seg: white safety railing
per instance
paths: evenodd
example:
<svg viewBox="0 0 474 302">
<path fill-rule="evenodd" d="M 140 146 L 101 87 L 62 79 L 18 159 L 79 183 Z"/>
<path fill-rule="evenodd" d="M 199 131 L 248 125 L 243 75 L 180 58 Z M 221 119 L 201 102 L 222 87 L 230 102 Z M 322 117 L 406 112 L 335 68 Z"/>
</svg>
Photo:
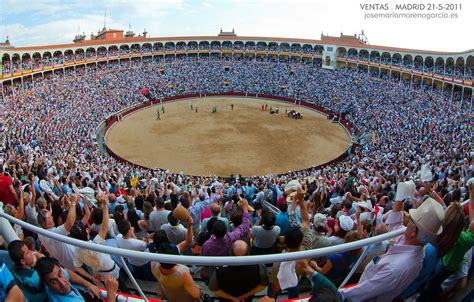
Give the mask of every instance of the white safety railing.
<svg viewBox="0 0 474 302">
<path fill-rule="evenodd" d="M 4 213 L 0 211 L 0 217 L 18 225 L 25 229 L 62 242 L 71 245 L 104 253 L 115 255 L 126 258 L 136 258 L 144 260 L 168 263 L 177 263 L 189 265 L 216 266 L 225 265 L 236 266 L 280 262 L 319 257 L 331 254 L 340 253 L 361 248 L 368 245 L 379 242 L 399 236 L 403 234 L 405 229 L 400 229 L 380 235 L 348 243 L 317 249 L 287 253 L 252 256 L 228 256 L 224 257 L 204 256 L 170 255 L 136 251 L 106 246 L 79 240 L 55 233 L 33 225 Z M 0 234 L 8 227 L 4 225 L 0 225 Z"/>
<path fill-rule="evenodd" d="M 280 213 L 281 212 L 280 209 L 270 203 L 266 201 L 263 201 L 263 207 L 267 209 L 276 215 Z"/>
<path fill-rule="evenodd" d="M 130 271 L 124 258 L 137 258 L 145 260 L 167 263 L 177 263 L 191 265 L 218 266 L 223 265 L 228 265 L 233 266 L 280 262 L 314 258 L 348 251 L 363 248 L 363 251 L 349 273 L 340 286 L 341 289 L 348 282 L 359 266 L 363 262 L 367 255 L 367 246 L 376 243 L 402 235 L 406 228 L 403 228 L 380 235 L 353 242 L 318 249 L 288 253 L 253 256 L 230 256 L 224 257 L 172 255 L 148 253 L 106 246 L 75 239 L 43 229 L 13 217 L 3 212 L 3 209 L 0 202 L 0 235 L 4 237 L 7 243 L 18 238 L 10 223 L 14 223 L 28 230 L 62 242 L 68 244 L 79 247 L 96 251 L 115 255 L 120 257 L 123 267 L 134 286 L 137 290 L 144 301 L 149 301 L 143 292 Z M 463 206 L 467 204 L 469 200 L 462 202 Z"/>
</svg>

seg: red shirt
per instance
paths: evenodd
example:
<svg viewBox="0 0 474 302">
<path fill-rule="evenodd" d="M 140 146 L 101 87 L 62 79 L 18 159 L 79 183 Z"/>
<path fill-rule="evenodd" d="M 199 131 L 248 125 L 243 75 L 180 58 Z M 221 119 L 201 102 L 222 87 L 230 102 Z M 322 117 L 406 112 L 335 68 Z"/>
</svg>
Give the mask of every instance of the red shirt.
<svg viewBox="0 0 474 302">
<path fill-rule="evenodd" d="M 205 209 L 202 213 L 200 218 L 201 222 L 205 219 L 208 218 L 209 218 L 213 215 L 211 215 L 210 207 L 209 207 Z"/>
<path fill-rule="evenodd" d="M 12 182 L 10 177 L 4 175 L 0 175 L 0 200 L 5 204 L 3 205 L 10 204 L 15 205 L 16 201 L 14 196 L 11 192 L 9 188 L 10 185 L 12 185 Z"/>
</svg>

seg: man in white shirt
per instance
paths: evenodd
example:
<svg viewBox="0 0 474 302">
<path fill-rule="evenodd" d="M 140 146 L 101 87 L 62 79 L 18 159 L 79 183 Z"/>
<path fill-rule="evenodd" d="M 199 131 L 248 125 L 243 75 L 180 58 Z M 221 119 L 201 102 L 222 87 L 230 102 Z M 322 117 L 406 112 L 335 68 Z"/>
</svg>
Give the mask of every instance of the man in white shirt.
<svg viewBox="0 0 474 302">
<path fill-rule="evenodd" d="M 24 194 L 25 204 L 24 210 L 25 212 L 26 221 L 31 224 L 36 225 L 38 225 L 37 216 L 38 214 L 36 208 L 36 191 L 34 187 L 33 183 L 30 183 L 28 191 L 30 192 L 26 194 Z M 44 202 L 40 202 L 46 205 L 46 201 L 41 197 L 44 201 Z M 39 197 L 38 200 L 40 199 Z"/>
<path fill-rule="evenodd" d="M 101 208 L 95 208 L 92 212 L 92 220 L 93 224 L 91 226 L 91 231 L 96 233 L 100 232 L 103 214 L 103 212 Z M 107 236 L 109 238 L 115 238 L 119 233 L 116 223 L 114 219 L 109 219 L 109 222 Z"/>
<path fill-rule="evenodd" d="M 161 226 L 161 229 L 165 231 L 170 242 L 171 242 L 177 245 L 178 244 L 186 239 L 186 237 L 187 229 L 181 224 L 179 222 L 174 216 L 172 212 L 171 211 L 168 215 L 168 223 Z"/>
<path fill-rule="evenodd" d="M 434 239 L 442 230 L 442 225 L 444 218 L 444 210 L 442 206 L 433 199 L 428 198 L 418 209 L 410 209 L 410 221 L 407 226 L 404 236 L 400 238 L 400 242 L 390 247 L 387 253 L 381 256 L 376 256 L 366 267 L 357 285 L 347 289 L 341 289 L 340 292 L 343 296 L 345 301 L 372 301 L 381 302 L 385 301 L 390 302 L 400 294 L 415 280 L 421 270 L 423 261 L 424 253 L 423 251 L 424 245 Z"/>
<path fill-rule="evenodd" d="M 150 225 L 150 230 L 155 231 L 160 230 L 162 225 L 166 224 L 168 222 L 167 218 L 170 211 L 164 209 L 164 199 L 159 196 L 155 198 L 155 206 L 154 210 L 150 213 L 150 219 L 149 217 Z"/>
<path fill-rule="evenodd" d="M 120 233 L 116 238 L 118 247 L 129 250 L 141 251 L 145 251 L 147 248 L 147 244 L 145 241 L 137 239 L 135 235 L 134 230 L 129 221 L 125 220 L 118 223 L 118 229 Z M 127 258 L 128 263 L 131 271 L 134 276 L 139 279 L 143 280 L 156 281 L 151 271 L 150 263 L 149 261 L 137 258 Z"/>
<path fill-rule="evenodd" d="M 43 228 L 55 233 L 67 236 L 69 233 L 76 219 L 76 207 L 79 197 L 77 194 L 69 196 L 69 209 L 67 218 L 64 224 L 58 227 L 55 227 L 51 211 L 44 209 L 40 210 L 37 216 L 38 224 Z M 38 233 L 38 238 L 43 246 L 44 246 L 51 256 L 57 259 L 63 267 L 75 271 L 73 260 L 74 260 L 74 247 L 65 243 L 49 238 Z"/>
</svg>

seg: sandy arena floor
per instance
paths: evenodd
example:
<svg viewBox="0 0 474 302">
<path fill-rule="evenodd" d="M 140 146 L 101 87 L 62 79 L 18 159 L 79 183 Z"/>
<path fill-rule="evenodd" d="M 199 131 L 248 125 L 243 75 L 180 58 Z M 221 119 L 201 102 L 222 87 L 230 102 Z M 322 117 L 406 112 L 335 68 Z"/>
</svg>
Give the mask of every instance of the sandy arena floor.
<svg viewBox="0 0 474 302">
<path fill-rule="evenodd" d="M 212 97 L 210 98 L 183 100 L 165 104 L 165 114 L 160 112 L 161 121 L 156 119 L 157 106 L 134 113 L 112 127 L 106 137 L 107 146 L 118 155 L 134 163 L 153 168 L 158 167 L 168 169 L 173 172 L 182 172 L 192 175 L 211 175 L 227 176 L 238 174 L 245 176 L 255 175 L 278 174 L 302 169 L 326 162 L 342 154 L 350 146 L 350 137 L 341 125 L 332 123 L 323 115 L 308 109 L 268 100 L 227 97 Z M 304 119 L 300 120 L 289 118 L 285 115 L 285 109 L 294 109 L 304 114 Z M 263 103 L 279 108 L 280 113 L 272 115 L 268 112 L 260 111 Z M 212 107 L 217 105 L 217 113 L 211 113 Z M 192 101 L 193 110 L 189 109 Z M 197 105 L 198 113 L 194 112 Z M 230 110 L 233 103 L 234 109 Z"/>
</svg>

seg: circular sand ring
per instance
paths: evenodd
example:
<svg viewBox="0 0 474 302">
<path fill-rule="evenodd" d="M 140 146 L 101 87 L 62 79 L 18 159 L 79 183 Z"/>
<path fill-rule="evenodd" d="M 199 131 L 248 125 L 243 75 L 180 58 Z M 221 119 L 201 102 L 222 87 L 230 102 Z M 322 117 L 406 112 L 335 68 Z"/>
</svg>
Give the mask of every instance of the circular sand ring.
<svg viewBox="0 0 474 302">
<path fill-rule="evenodd" d="M 107 150 L 111 156 L 137 166 L 153 169 L 159 168 L 177 173 L 182 171 L 187 175 L 212 175 L 225 176 L 240 174 L 244 176 L 277 174 L 285 174 L 289 171 L 298 171 L 330 165 L 345 158 L 351 146 L 351 133 L 359 132 L 350 122 L 341 117 L 340 123 L 333 123 L 326 117 L 335 115 L 330 110 L 302 101 L 266 95 L 247 95 L 240 93 L 230 93 L 215 95 L 187 95 L 171 97 L 164 100 L 153 100 L 122 111 L 107 118 L 106 127 Z M 285 111 L 291 109 L 304 113 L 304 119 L 296 120 L 286 117 Z M 270 106 L 279 108 L 279 114 L 269 114 Z M 158 109 L 162 120 L 156 120 Z M 267 104 L 266 110 L 261 109 L 263 104 Z M 217 113 L 211 113 L 216 105 Z M 166 109 L 164 114 L 161 110 L 162 106 Z"/>
</svg>

